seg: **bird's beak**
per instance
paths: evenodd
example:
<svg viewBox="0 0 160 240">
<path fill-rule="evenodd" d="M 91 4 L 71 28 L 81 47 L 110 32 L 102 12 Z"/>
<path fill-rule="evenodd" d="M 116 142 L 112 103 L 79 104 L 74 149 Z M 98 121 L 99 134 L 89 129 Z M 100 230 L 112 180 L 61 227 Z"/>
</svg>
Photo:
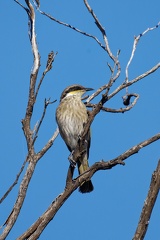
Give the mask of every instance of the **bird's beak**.
<svg viewBox="0 0 160 240">
<path fill-rule="evenodd" d="M 91 91 L 95 89 L 92 88 L 85 88 L 86 91 Z"/>
</svg>

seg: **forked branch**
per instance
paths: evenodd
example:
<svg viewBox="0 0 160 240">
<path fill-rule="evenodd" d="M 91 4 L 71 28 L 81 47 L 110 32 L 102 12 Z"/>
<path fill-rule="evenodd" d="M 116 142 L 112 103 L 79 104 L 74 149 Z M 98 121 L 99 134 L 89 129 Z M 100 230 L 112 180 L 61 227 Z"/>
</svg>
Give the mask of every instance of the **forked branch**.
<svg viewBox="0 0 160 240">
<path fill-rule="evenodd" d="M 94 164 L 85 172 L 72 181 L 70 181 L 70 176 L 68 177 L 69 179 L 69 184 L 68 184 L 66 189 L 54 200 L 48 208 L 39 218 L 25 233 L 20 236 L 17 240 L 31 240 L 38 239 L 38 238 L 41 234 L 45 228 L 54 217 L 59 209 L 76 189 L 85 181 L 86 181 L 92 177 L 95 173 L 96 172 L 100 170 L 107 170 L 112 168 L 117 165 L 124 165 L 124 161 L 134 154 L 141 150 L 143 148 L 156 141 L 160 138 L 160 133 L 159 133 L 150 138 L 149 139 L 142 142 L 131 148 L 116 158 L 106 162 L 104 161 L 97 162 Z M 71 172 L 67 173 L 71 175 Z"/>
</svg>

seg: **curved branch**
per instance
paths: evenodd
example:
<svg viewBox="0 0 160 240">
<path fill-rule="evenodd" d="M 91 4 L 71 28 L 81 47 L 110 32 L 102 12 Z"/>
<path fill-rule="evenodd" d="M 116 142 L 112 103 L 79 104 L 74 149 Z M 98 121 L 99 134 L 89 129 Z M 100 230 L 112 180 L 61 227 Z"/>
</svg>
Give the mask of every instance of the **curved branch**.
<svg viewBox="0 0 160 240">
<path fill-rule="evenodd" d="M 79 29 L 67 23 L 61 21 L 55 18 L 49 14 L 44 12 L 39 9 L 37 10 L 43 15 L 58 23 L 59 24 L 60 24 L 73 30 L 81 34 L 91 38 L 95 40 L 99 45 L 99 46 L 105 50 L 105 46 L 103 46 L 103 45 L 98 38 L 94 36 Z"/>
<path fill-rule="evenodd" d="M 133 46 L 130 58 L 127 64 L 125 72 L 126 74 L 126 80 L 124 81 L 128 82 L 128 77 L 129 79 L 128 73 L 128 69 L 133 59 L 136 49 L 138 43 L 141 37 L 145 35 L 146 33 L 155 29 L 159 27 L 160 23 L 159 21 L 158 24 L 155 26 L 151 28 L 147 28 L 144 32 L 140 34 L 136 37 L 134 39 Z"/>
<path fill-rule="evenodd" d="M 135 94 L 130 94 L 135 97 L 134 101 L 128 106 L 124 108 L 116 109 L 115 109 L 104 107 L 103 106 L 101 110 L 106 112 L 117 113 L 123 113 L 130 110 L 131 109 L 135 106 L 139 98 L 139 95 L 134 93 Z M 95 106 L 95 104 L 94 104 L 89 103 L 85 105 L 88 107 L 90 107 L 94 108 Z"/>
</svg>

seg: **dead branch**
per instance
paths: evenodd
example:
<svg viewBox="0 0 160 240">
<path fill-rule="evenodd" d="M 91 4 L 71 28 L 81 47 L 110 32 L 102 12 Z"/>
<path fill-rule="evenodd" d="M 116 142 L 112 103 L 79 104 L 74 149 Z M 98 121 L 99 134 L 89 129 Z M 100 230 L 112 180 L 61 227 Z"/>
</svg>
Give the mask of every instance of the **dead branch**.
<svg viewBox="0 0 160 240">
<path fill-rule="evenodd" d="M 57 101 L 55 100 L 51 102 L 50 99 L 50 97 L 47 101 L 45 98 L 44 103 L 44 107 L 43 112 L 41 118 L 39 122 L 35 128 L 33 140 L 33 143 L 35 143 L 36 139 L 37 139 L 39 130 L 45 117 L 45 116 L 47 109 L 48 105 L 53 103 Z"/>
<path fill-rule="evenodd" d="M 48 208 L 39 218 L 26 232 L 16 239 L 19 240 L 28 240 L 26 239 L 32 240 L 37 239 L 51 220 L 53 219 L 57 212 L 60 208 L 74 191 L 85 181 L 86 181 L 92 177 L 97 171 L 102 170 L 108 170 L 120 164 L 120 165 L 124 165 L 123 161 L 127 159 L 131 156 L 150 144 L 160 139 L 160 132 L 147 140 L 144 141 L 131 148 L 116 158 L 106 162 L 102 160 L 102 161 L 94 163 L 88 170 L 81 175 L 79 176 L 71 182 L 70 180 L 69 182 L 69 183 L 65 189 L 51 204 Z M 70 170 L 67 174 L 71 174 Z M 70 179 L 70 176 L 66 176 L 69 178 Z"/>
<path fill-rule="evenodd" d="M 26 8 L 20 4 L 16 1 L 19 5 L 25 9 L 28 15 L 30 29 L 29 27 L 29 35 L 32 48 L 34 62 L 33 60 L 33 66 L 30 77 L 30 81 L 29 94 L 27 107 L 25 117 L 22 121 L 22 127 L 26 140 L 28 149 L 28 153 L 27 158 L 29 160 L 29 164 L 26 171 L 25 175 L 21 183 L 17 199 L 11 212 L 5 223 L 6 225 L 0 237 L 0 240 L 1 240 L 5 239 L 7 235 L 8 235 L 15 223 L 18 217 L 25 198 L 29 183 L 33 174 L 36 165 L 36 161 L 34 148 L 32 135 L 32 131 L 30 128 L 31 117 L 32 117 L 35 100 L 35 89 L 36 81 L 40 65 L 40 58 L 36 41 L 35 26 L 35 16 L 34 9 L 32 5 L 29 1 L 30 0 L 25 0 L 26 3 L 28 8 Z"/>
<path fill-rule="evenodd" d="M 131 93 L 133 94 L 129 94 L 135 97 L 134 101 L 130 104 L 130 103 L 129 101 L 127 105 L 131 104 L 129 105 L 131 106 L 124 107 L 126 108 L 115 109 L 104 107 L 102 107 L 102 111 L 114 113 L 123 113 L 132 109 L 136 104 L 139 98 L 139 95 L 134 93 Z M 89 103 L 85 105 L 90 108 L 91 106 L 91 108 L 95 108 L 96 106 L 96 104 L 93 104 Z"/>
<path fill-rule="evenodd" d="M 127 82 L 122 83 L 122 84 L 115 89 L 112 93 L 107 96 L 108 95 L 105 95 L 107 99 L 107 101 L 113 97 L 119 92 L 123 89 L 124 89 L 129 86 L 130 86 L 139 81 L 143 79 L 156 71 L 160 68 L 160 63 L 157 64 L 153 67 L 144 73 L 138 76 L 132 80 Z M 109 84 L 107 84 L 101 87 L 88 98 L 86 102 L 88 107 L 93 106 L 95 107 L 95 104 L 93 105 L 88 104 L 88 103 L 101 93 L 103 90 L 108 89 L 109 89 Z"/>
<path fill-rule="evenodd" d="M 114 57 L 110 49 L 108 39 L 106 35 L 105 29 L 104 28 L 100 22 L 98 18 L 89 4 L 87 0 L 84 0 L 84 3 L 89 12 L 92 16 L 95 21 L 95 23 L 99 29 L 102 34 L 105 44 L 105 49 L 109 55 L 112 60 L 115 61 L 114 58 Z"/>
<path fill-rule="evenodd" d="M 120 69 L 120 64 L 117 57 L 115 57 L 112 53 L 110 49 L 108 39 L 105 30 L 102 26 L 100 22 L 95 14 L 91 8 L 87 1 L 84 0 L 84 2 L 88 10 L 92 15 L 98 28 L 99 28 L 103 36 L 104 41 L 105 45 L 105 46 L 101 43 L 97 37 L 83 31 L 67 23 L 65 23 L 55 18 L 49 14 L 39 9 L 38 10 L 41 14 L 58 23 L 66 27 L 70 28 L 75 31 L 86 36 L 94 39 L 99 45 L 102 48 L 108 53 L 109 57 L 113 60 L 117 67 L 117 72 L 114 78 L 113 77 L 113 82 L 119 77 L 121 68 Z"/>
<path fill-rule="evenodd" d="M 42 83 L 46 74 L 52 69 L 52 63 L 53 63 L 55 58 L 57 54 L 56 52 L 55 55 L 53 51 L 51 51 L 48 55 L 48 61 L 47 59 L 46 69 L 45 69 L 39 82 L 35 93 L 35 99 L 36 99 Z"/>
<path fill-rule="evenodd" d="M 4 199 L 5 199 L 12 190 L 13 188 L 18 182 L 20 176 L 23 171 L 24 168 L 27 161 L 27 158 L 26 158 L 21 167 L 19 172 L 16 177 L 15 181 L 13 183 L 6 192 L 0 200 L 0 205 L 2 203 Z"/>
<path fill-rule="evenodd" d="M 141 214 L 140 218 L 135 234 L 133 238 L 133 240 L 143 240 L 145 236 L 149 223 L 153 208 L 155 204 L 160 188 L 160 161 L 159 159 L 158 164 L 156 170 L 153 172 L 151 180 L 150 186 L 146 200 L 145 200 L 143 208 Z"/>
<path fill-rule="evenodd" d="M 160 21 L 157 25 L 151 28 L 147 28 L 144 32 L 140 34 L 136 37 L 135 36 L 132 50 L 130 58 L 126 66 L 126 71 L 125 69 L 126 76 L 126 80 L 125 80 L 127 84 L 129 78 L 128 71 L 128 69 L 133 59 L 137 46 L 138 42 L 139 42 L 140 38 L 150 31 L 151 31 L 159 27 L 160 23 Z"/>
<path fill-rule="evenodd" d="M 35 136 L 30 127 L 31 120 L 33 113 L 34 105 L 44 78 L 45 74 L 51 69 L 54 58 L 53 53 L 49 56 L 45 71 L 44 71 L 36 89 L 36 83 L 40 65 L 40 57 L 36 41 L 35 26 L 35 14 L 34 9 L 29 0 L 25 0 L 27 8 L 18 2 L 18 0 L 13 0 L 17 3 L 27 12 L 29 20 L 29 36 L 32 48 L 34 62 L 30 77 L 29 97 L 25 117 L 22 121 L 22 125 L 27 144 L 28 150 L 27 158 L 29 162 L 26 172 L 21 183 L 17 199 L 13 208 L 9 216 L 5 222 L 6 226 L 0 238 L 2 240 L 6 237 L 12 228 L 18 216 L 24 201 L 30 181 L 33 175 L 37 163 L 53 144 L 53 143 L 59 132 L 58 128 L 51 138 L 38 153 L 35 153 L 34 147 L 34 143 L 38 135 L 38 132 L 43 121 L 46 111 L 48 105 L 45 101 L 44 109 L 39 123 L 35 130 Z M 134 55 L 138 41 L 141 36 L 135 40 L 131 56 L 126 68 L 126 80 L 109 95 L 109 92 L 114 83 L 120 75 L 121 70 L 120 63 L 118 59 L 119 50 L 117 56 L 114 56 L 109 46 L 109 42 L 105 30 L 87 0 L 84 0 L 85 5 L 89 12 L 92 16 L 98 28 L 102 34 L 104 42 L 104 45 L 100 42 L 98 38 L 90 34 L 84 32 L 66 23 L 59 21 L 48 14 L 38 9 L 41 14 L 46 16 L 52 20 L 86 36 L 94 39 L 98 43 L 100 47 L 106 51 L 108 55 L 113 61 L 114 66 L 113 68 L 108 64 L 111 72 L 111 76 L 109 82 L 97 90 L 87 101 L 88 106 L 92 106 L 92 110 L 89 114 L 89 118 L 87 123 L 84 128 L 84 131 L 78 144 L 74 152 L 74 160 L 83 152 L 84 147 L 85 137 L 95 117 L 100 111 L 123 112 L 130 110 L 136 103 L 139 97 L 138 93 L 135 97 L 134 101 L 131 105 L 121 109 L 111 109 L 104 107 L 104 104 L 121 90 L 139 81 L 155 71 L 160 67 L 160 63 L 159 63 L 149 70 L 130 81 L 128 81 L 128 69 Z M 97 171 L 110 169 L 119 164 L 124 165 L 124 161 L 132 155 L 136 153 L 144 147 L 160 139 L 160 133 L 138 144 L 116 158 L 106 162 L 102 161 L 96 163 L 83 174 L 72 180 L 74 169 L 70 165 L 68 172 L 65 189 L 63 193 L 58 196 L 51 204 L 44 214 L 21 236 L 17 239 L 37 239 L 51 220 L 52 220 L 59 209 L 74 191 L 85 181 L 91 178 Z M 100 101 L 96 104 L 90 104 L 88 103 L 105 90 L 105 92 L 102 96 Z M 36 1 L 38 8 L 39 6 L 39 1 Z M 153 29 L 148 29 L 143 34 L 143 35 L 148 31 Z"/>
<path fill-rule="evenodd" d="M 39 9 L 37 10 L 43 15 L 58 23 L 59 24 L 60 24 L 73 30 L 81 34 L 91 38 L 95 40 L 99 45 L 101 48 L 105 50 L 105 46 L 102 44 L 98 38 L 94 36 L 79 29 L 67 23 L 61 21 L 55 18 L 49 14 L 44 12 Z"/>
<path fill-rule="evenodd" d="M 153 68 L 146 72 L 140 75 L 136 78 L 130 81 L 128 81 L 128 69 L 134 56 L 137 44 L 140 38 L 148 32 L 153 30 L 159 26 L 160 22 L 154 27 L 146 29 L 144 32 L 136 37 L 134 41 L 131 56 L 127 64 L 126 69 L 126 77 L 125 82 L 121 85 L 112 93 L 108 96 L 108 92 L 113 84 L 120 75 L 121 69 L 120 64 L 118 60 L 119 50 L 116 58 L 113 54 L 110 49 L 108 40 L 105 29 L 104 28 L 100 22 L 98 18 L 89 4 L 87 0 L 84 0 L 84 3 L 87 9 L 92 16 L 98 28 L 102 34 L 104 40 L 105 46 L 105 48 L 97 39 L 97 38 L 74 27 L 69 24 L 60 21 L 56 19 L 50 15 L 38 9 L 40 13 L 46 16 L 52 20 L 56 22 L 72 29 L 76 31 L 89 37 L 90 37 L 94 38 L 103 49 L 107 52 L 109 56 L 114 62 L 114 68 L 112 68 L 109 64 L 109 67 L 112 73 L 112 76 L 109 82 L 105 85 L 99 88 L 96 92 L 91 95 L 87 101 L 87 103 L 89 102 L 97 96 L 105 89 L 107 89 L 106 95 L 106 99 L 108 97 L 108 100 L 122 89 L 126 88 L 127 94 L 128 92 L 128 86 L 129 86 L 138 81 L 142 79 L 155 71 L 159 68 L 159 63 L 153 67 Z M 114 76 L 115 69 L 115 65 L 117 68 L 117 72 Z"/>
<path fill-rule="evenodd" d="M 112 59 L 114 63 L 117 68 L 117 72 L 110 82 L 109 85 L 112 85 L 120 75 L 121 70 L 120 63 L 118 59 L 119 52 L 116 57 L 113 54 L 109 46 L 109 42 L 107 37 L 106 32 L 104 28 L 100 22 L 98 18 L 89 4 L 87 0 L 84 0 L 84 3 L 89 12 L 92 16 L 95 21 L 96 24 L 98 28 L 102 34 L 105 45 L 105 50 L 108 54 L 111 59 Z"/>
<path fill-rule="evenodd" d="M 108 96 L 108 100 L 110 99 L 118 93 L 118 92 L 127 87 L 130 86 L 135 83 L 148 76 L 153 73 L 160 68 L 160 63 L 157 64 L 153 67 L 144 73 L 133 79 L 134 80 L 128 81 L 126 84 L 125 82 L 120 85 L 120 86 L 115 89 L 117 90 L 115 90 Z"/>
<path fill-rule="evenodd" d="M 24 201 L 28 187 L 30 181 L 34 171 L 35 167 L 36 166 L 34 162 L 30 161 L 29 165 L 28 166 L 24 177 L 21 183 L 17 199 L 11 212 L 9 216 L 5 222 L 4 225 L 6 225 L 6 226 L 3 231 L 3 232 L 0 236 L 0 240 L 2 240 L 6 238 L 6 237 L 9 233 L 15 223 L 15 222 L 17 219 Z"/>
<path fill-rule="evenodd" d="M 53 135 L 45 145 L 36 155 L 36 161 L 40 160 L 43 156 L 52 146 L 59 133 L 59 131 L 58 126 Z"/>
</svg>

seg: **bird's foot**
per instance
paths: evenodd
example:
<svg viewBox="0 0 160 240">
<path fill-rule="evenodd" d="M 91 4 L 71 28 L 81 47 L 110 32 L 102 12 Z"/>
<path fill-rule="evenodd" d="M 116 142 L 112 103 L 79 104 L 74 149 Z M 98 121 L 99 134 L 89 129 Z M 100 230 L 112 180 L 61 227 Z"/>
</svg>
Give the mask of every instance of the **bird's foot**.
<svg viewBox="0 0 160 240">
<path fill-rule="evenodd" d="M 69 162 L 70 162 L 71 166 L 75 168 L 76 167 L 76 163 L 74 159 L 73 158 L 73 151 L 72 151 L 68 158 Z"/>
</svg>

